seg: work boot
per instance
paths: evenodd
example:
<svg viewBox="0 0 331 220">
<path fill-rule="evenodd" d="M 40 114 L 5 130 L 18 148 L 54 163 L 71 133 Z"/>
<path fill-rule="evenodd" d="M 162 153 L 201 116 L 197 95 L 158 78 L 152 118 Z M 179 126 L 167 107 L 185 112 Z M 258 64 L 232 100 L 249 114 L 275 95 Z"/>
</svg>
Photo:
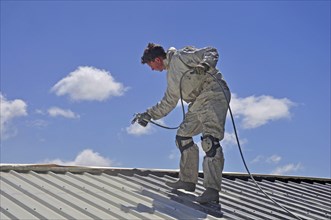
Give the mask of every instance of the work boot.
<svg viewBox="0 0 331 220">
<path fill-rule="evenodd" d="M 187 191 L 194 192 L 196 187 L 196 185 L 194 183 L 181 181 L 182 180 L 179 180 L 175 182 L 170 182 L 166 181 L 165 184 L 170 187 L 174 189 L 183 189 Z"/>
<path fill-rule="evenodd" d="M 197 202 L 201 204 L 204 204 L 210 202 L 214 202 L 219 203 L 219 192 L 216 190 L 212 188 L 208 188 L 201 194 L 203 195 L 198 196 L 196 199 Z"/>
</svg>

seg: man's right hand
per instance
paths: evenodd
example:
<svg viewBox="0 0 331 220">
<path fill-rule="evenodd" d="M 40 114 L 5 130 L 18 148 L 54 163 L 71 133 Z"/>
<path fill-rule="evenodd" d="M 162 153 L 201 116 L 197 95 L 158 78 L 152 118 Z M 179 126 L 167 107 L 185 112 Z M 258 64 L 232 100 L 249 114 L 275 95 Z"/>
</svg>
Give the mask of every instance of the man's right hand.
<svg viewBox="0 0 331 220">
<path fill-rule="evenodd" d="M 145 127 L 147 126 L 148 122 L 150 122 L 151 118 L 151 116 L 146 112 L 142 113 L 140 113 L 136 114 L 135 118 L 133 119 L 132 124 L 134 124 L 136 122 L 142 126 Z"/>
</svg>

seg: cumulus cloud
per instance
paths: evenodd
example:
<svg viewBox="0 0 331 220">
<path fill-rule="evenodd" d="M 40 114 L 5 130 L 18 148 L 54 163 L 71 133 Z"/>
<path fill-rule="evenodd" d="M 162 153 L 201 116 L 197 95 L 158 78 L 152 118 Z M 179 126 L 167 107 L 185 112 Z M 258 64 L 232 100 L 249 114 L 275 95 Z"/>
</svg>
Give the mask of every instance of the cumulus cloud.
<svg viewBox="0 0 331 220">
<path fill-rule="evenodd" d="M 236 137 L 234 132 L 232 133 L 225 132 L 224 134 L 224 138 L 221 143 L 223 147 L 233 146 L 237 146 L 237 142 Z M 247 143 L 247 139 L 239 139 L 239 140 L 241 146 Z"/>
<path fill-rule="evenodd" d="M 127 126 L 126 130 L 128 134 L 136 136 L 147 135 L 151 134 L 155 132 L 155 129 L 151 123 L 150 123 L 145 127 L 143 127 L 137 123 L 133 123 L 135 124 L 131 124 L 128 128 Z M 164 121 L 162 120 L 157 120 L 156 123 L 163 125 L 165 125 Z"/>
<path fill-rule="evenodd" d="M 282 160 L 283 158 L 280 156 L 276 154 L 274 154 L 270 156 L 266 156 L 260 155 L 256 156 L 250 163 L 255 164 L 259 164 L 262 168 L 270 167 L 272 168 L 272 172 L 270 172 L 270 174 L 279 175 L 292 174 L 302 169 L 303 169 L 303 167 L 301 163 L 296 163 L 298 164 L 291 163 L 283 165 L 280 165 L 276 166 L 276 164 L 279 164 Z"/>
<path fill-rule="evenodd" d="M 27 125 L 31 127 L 42 128 L 43 128 L 47 127 L 49 123 L 46 121 L 41 119 L 37 119 L 35 120 L 31 120 L 27 122 Z"/>
<path fill-rule="evenodd" d="M 22 100 L 18 99 L 12 100 L 8 100 L 0 93 L 1 118 L 0 122 L 1 138 L 2 139 L 4 140 L 16 135 L 16 130 L 12 125 L 12 120 L 15 118 L 28 115 L 27 114 L 27 104 Z"/>
<path fill-rule="evenodd" d="M 176 108 L 182 108 L 182 104 L 181 100 L 179 100 L 176 106 Z M 188 103 L 184 101 L 183 102 L 184 108 L 188 107 Z"/>
<path fill-rule="evenodd" d="M 292 173 L 297 171 L 303 169 L 303 167 L 301 163 L 298 163 L 296 164 L 291 163 L 283 166 L 281 166 L 278 167 L 274 170 L 273 170 L 271 174 L 279 175 L 283 175 Z"/>
<path fill-rule="evenodd" d="M 86 66 L 79 66 L 76 70 L 72 72 L 66 77 L 62 79 L 53 86 L 51 90 L 53 92 L 58 96 L 67 95 L 73 100 L 82 101 L 103 101 L 113 96 L 121 96 L 128 89 L 124 87 L 122 83 L 117 82 L 108 71 Z"/>
<path fill-rule="evenodd" d="M 266 95 L 255 97 L 257 96 L 251 96 L 244 98 L 239 98 L 236 94 L 232 94 L 231 105 L 232 110 L 235 116 L 242 118 L 242 126 L 247 129 L 254 128 L 261 126 L 271 121 L 290 117 L 290 108 L 296 104 L 286 98 L 278 99 L 271 96 L 264 96 Z"/>
<path fill-rule="evenodd" d="M 261 155 L 259 155 L 252 160 L 251 163 L 264 163 L 275 164 L 279 163 L 282 159 L 282 157 L 276 154 L 270 156 L 269 157 Z"/>
<path fill-rule="evenodd" d="M 61 116 L 63 117 L 73 119 L 81 117 L 70 110 L 68 109 L 62 109 L 58 107 L 52 107 L 48 109 L 48 114 L 53 117 Z"/>
<path fill-rule="evenodd" d="M 116 165 L 115 162 L 106 157 L 101 156 L 98 152 L 94 152 L 93 150 L 89 149 L 85 149 L 77 155 L 75 159 L 72 161 L 64 161 L 60 159 L 46 160 L 45 160 L 41 163 L 49 163 L 67 166 L 91 166 L 108 167 Z"/>
<path fill-rule="evenodd" d="M 273 155 L 269 157 L 266 159 L 267 164 L 268 163 L 272 163 L 276 164 L 280 162 L 282 158 L 281 156 L 277 155 Z"/>
<path fill-rule="evenodd" d="M 146 135 L 150 134 L 154 132 L 154 129 L 151 124 L 149 124 L 145 127 L 140 126 L 138 123 L 134 123 L 136 124 L 131 124 L 130 126 L 126 128 L 127 133 L 131 135 L 137 136 Z"/>
<path fill-rule="evenodd" d="M 36 109 L 35 112 L 37 114 L 44 115 L 45 114 L 43 110 L 39 109 Z"/>
<path fill-rule="evenodd" d="M 252 163 L 258 163 L 262 161 L 265 157 L 261 155 L 258 155 L 258 156 L 254 158 L 251 162 Z"/>
</svg>

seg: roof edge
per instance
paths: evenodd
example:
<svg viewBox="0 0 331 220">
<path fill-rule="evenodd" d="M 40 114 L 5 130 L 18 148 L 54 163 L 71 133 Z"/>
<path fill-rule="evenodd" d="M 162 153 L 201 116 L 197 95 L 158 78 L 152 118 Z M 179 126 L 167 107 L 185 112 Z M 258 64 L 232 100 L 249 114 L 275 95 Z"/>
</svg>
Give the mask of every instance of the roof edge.
<svg viewBox="0 0 331 220">
<path fill-rule="evenodd" d="M 107 174 L 116 175 L 120 173 L 127 175 L 131 175 L 136 174 L 144 175 L 153 174 L 159 176 L 163 175 L 167 175 L 175 177 L 178 177 L 179 170 L 173 169 L 159 169 L 137 168 L 108 167 L 79 166 L 67 166 L 55 164 L 0 164 L 0 172 L 8 172 L 12 170 L 20 172 L 27 172 L 31 171 L 40 172 L 47 172 L 49 171 L 59 173 L 71 172 L 74 173 L 81 173 L 86 172 L 94 174 L 107 173 Z M 329 183 L 331 184 L 331 178 L 318 177 L 296 176 L 290 176 L 270 174 L 251 174 L 257 181 L 265 180 L 269 180 L 273 181 L 277 180 L 284 181 L 293 181 L 297 182 L 304 181 L 312 182 Z M 237 178 L 246 180 L 250 178 L 250 175 L 246 173 L 232 172 L 223 172 L 223 176 L 228 178 L 233 179 Z M 203 173 L 199 171 L 199 176 L 203 178 Z"/>
</svg>

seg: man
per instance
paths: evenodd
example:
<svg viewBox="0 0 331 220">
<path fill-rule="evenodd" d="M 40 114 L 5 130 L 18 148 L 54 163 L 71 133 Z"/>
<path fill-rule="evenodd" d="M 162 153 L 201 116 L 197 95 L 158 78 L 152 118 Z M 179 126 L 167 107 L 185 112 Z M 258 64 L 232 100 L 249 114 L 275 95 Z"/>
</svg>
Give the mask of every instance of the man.
<svg viewBox="0 0 331 220">
<path fill-rule="evenodd" d="M 206 154 L 203 160 L 203 165 L 204 179 L 203 184 L 206 189 L 196 200 L 202 204 L 209 202 L 219 202 L 219 192 L 221 189 L 221 181 L 224 162 L 223 152 L 219 142 L 224 138 L 224 127 L 230 99 L 230 91 L 220 72 L 216 67 L 218 59 L 218 53 L 216 49 L 211 47 L 207 47 L 199 49 L 190 46 L 179 50 L 172 48 L 165 52 L 162 46 L 153 43 L 149 43 L 143 54 L 141 60 L 142 64 L 147 64 L 152 70 L 159 71 L 167 70 L 167 89 L 164 96 L 161 101 L 137 117 L 138 123 L 145 127 L 151 119 L 156 120 L 165 116 L 175 108 L 180 98 L 189 104 L 188 111 L 185 116 L 184 120 L 177 131 L 176 140 L 176 144 L 181 153 L 180 164 L 179 180 L 175 182 L 166 182 L 166 185 L 175 189 L 182 189 L 193 192 L 195 189 L 198 178 L 199 156 L 198 147 L 193 141 L 192 137 L 202 133 L 201 142 L 202 147 Z M 215 80 L 211 75 L 215 76 L 218 79 L 219 83 Z M 220 87 L 219 82 L 223 88 Z"/>
</svg>

